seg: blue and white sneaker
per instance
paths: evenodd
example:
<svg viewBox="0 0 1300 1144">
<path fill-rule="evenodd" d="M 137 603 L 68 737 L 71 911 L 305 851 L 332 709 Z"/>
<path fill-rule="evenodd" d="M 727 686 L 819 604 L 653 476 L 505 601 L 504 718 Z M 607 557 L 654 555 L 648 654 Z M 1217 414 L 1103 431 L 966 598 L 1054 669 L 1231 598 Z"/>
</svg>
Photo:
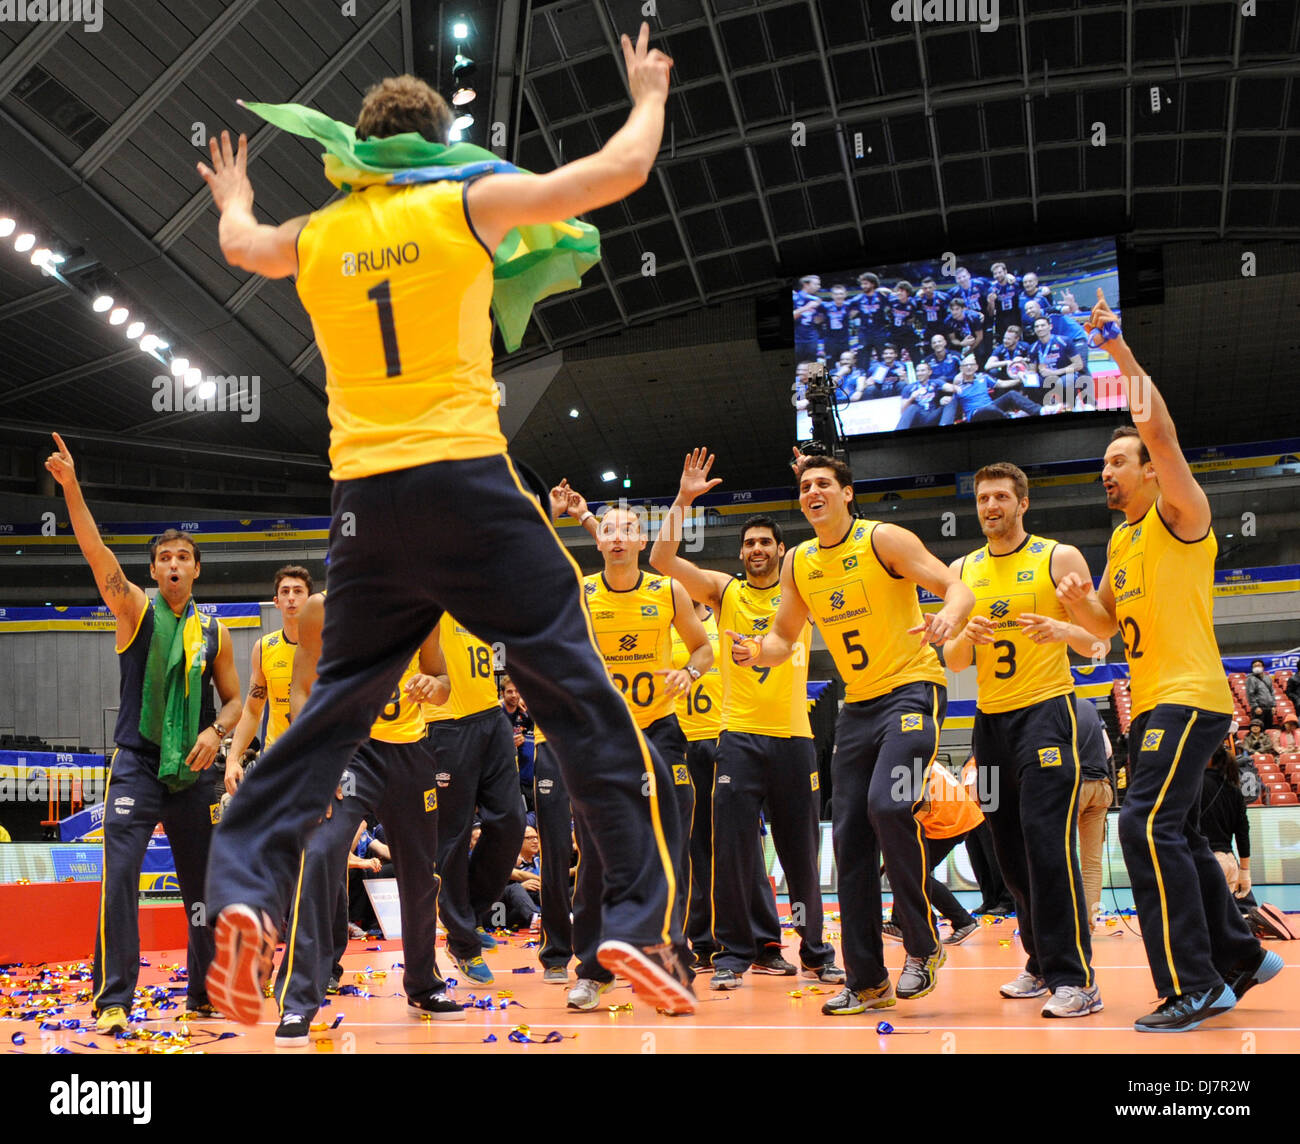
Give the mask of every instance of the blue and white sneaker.
<svg viewBox="0 0 1300 1144">
<path fill-rule="evenodd" d="M 1208 1019 L 1227 1012 L 1235 1007 L 1237 999 L 1232 989 L 1225 984 L 1198 992 L 1169 997 L 1152 1013 L 1138 1019 L 1134 1024 L 1135 1030 L 1143 1032 L 1172 1032 L 1189 1031 L 1198 1027 Z"/>
</svg>

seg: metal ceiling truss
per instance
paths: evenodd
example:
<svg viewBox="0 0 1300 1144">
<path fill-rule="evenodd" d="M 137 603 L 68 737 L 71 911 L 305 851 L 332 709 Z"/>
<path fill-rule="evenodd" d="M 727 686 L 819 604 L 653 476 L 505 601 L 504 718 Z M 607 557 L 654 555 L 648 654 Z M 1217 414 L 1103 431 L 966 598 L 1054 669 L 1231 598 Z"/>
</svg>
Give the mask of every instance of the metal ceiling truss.
<svg viewBox="0 0 1300 1144">
<path fill-rule="evenodd" d="M 0 99 L 6 97 L 18 83 L 44 56 L 72 26 L 70 21 L 42 22 L 0 61 Z"/>
</svg>

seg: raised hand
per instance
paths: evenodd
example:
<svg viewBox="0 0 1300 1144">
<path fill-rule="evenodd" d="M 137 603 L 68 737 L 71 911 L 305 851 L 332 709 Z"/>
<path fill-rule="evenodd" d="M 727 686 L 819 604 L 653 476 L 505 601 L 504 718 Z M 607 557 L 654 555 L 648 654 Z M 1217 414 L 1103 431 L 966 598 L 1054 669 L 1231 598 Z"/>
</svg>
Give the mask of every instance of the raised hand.
<svg viewBox="0 0 1300 1144">
<path fill-rule="evenodd" d="M 1092 583 L 1074 572 L 1068 572 L 1062 578 L 1057 587 L 1056 593 L 1059 600 L 1067 607 L 1072 604 L 1081 604 L 1088 599 L 1093 590 Z"/>
<path fill-rule="evenodd" d="M 688 454 L 685 460 L 679 488 L 679 497 L 685 501 L 690 502 L 722 483 L 722 478 L 708 478 L 715 459 L 714 455 L 708 452 L 706 448 L 700 447 Z"/>
<path fill-rule="evenodd" d="M 657 49 L 649 49 L 649 27 L 647 22 L 642 22 L 635 46 L 625 33 L 620 38 L 627 74 L 628 87 L 634 103 L 647 99 L 666 101 L 669 85 L 669 72 L 673 64 L 672 59 Z"/>
<path fill-rule="evenodd" d="M 570 491 L 566 479 L 562 479 L 559 484 L 551 489 L 549 493 L 551 519 L 555 521 L 560 519 L 567 510 Z"/>
<path fill-rule="evenodd" d="M 65 443 L 58 433 L 53 433 L 52 436 L 57 448 L 56 452 L 50 454 L 45 463 L 45 467 L 49 471 L 60 486 L 65 487 L 76 483 L 75 467 L 73 459 Z"/>
<path fill-rule="evenodd" d="M 239 136 L 237 149 L 232 151 L 229 131 L 222 130 L 219 141 L 216 135 L 209 138 L 209 146 L 213 164 L 212 168 L 201 162 L 197 164 L 198 171 L 209 187 L 218 210 L 223 212 L 232 205 L 242 205 L 251 211 L 253 200 L 253 189 L 247 175 L 247 137 L 243 133 Z"/>
<path fill-rule="evenodd" d="M 1095 347 L 1113 340 L 1122 340 L 1118 318 L 1110 308 L 1101 287 L 1097 287 L 1097 301 L 1092 310 L 1088 321 L 1083 324 L 1085 329 L 1090 336 L 1089 343 Z"/>
<path fill-rule="evenodd" d="M 568 492 L 566 509 L 568 513 L 576 519 L 580 519 L 585 513 L 589 511 L 588 505 L 584 497 L 575 490 L 569 489 Z"/>
</svg>

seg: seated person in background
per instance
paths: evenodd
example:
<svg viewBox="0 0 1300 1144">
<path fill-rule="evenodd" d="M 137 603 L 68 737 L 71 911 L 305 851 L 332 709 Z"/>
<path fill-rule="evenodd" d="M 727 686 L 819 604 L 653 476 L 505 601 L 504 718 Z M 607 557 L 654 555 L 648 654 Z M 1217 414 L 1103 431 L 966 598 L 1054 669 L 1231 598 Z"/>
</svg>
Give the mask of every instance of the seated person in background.
<svg viewBox="0 0 1300 1144">
<path fill-rule="evenodd" d="M 960 356 L 949 352 L 947 338 L 942 334 L 935 334 L 930 339 L 931 354 L 924 360 L 929 364 L 932 376 L 936 381 L 947 384 L 952 382 L 960 367 Z"/>
<path fill-rule="evenodd" d="M 831 381 L 835 388 L 835 403 L 841 405 L 862 399 L 866 383 L 866 376 L 856 364 L 856 354 L 852 351 L 844 351 L 839 357 L 837 364 L 831 377 Z"/>
<path fill-rule="evenodd" d="M 907 370 L 897 361 L 897 348 L 891 343 L 885 343 L 881 349 L 881 359 L 872 365 L 865 381 L 862 395 L 864 399 L 893 396 L 900 392 L 907 379 Z"/>
<path fill-rule="evenodd" d="M 506 909 L 505 926 L 511 929 L 536 928 L 534 922 L 540 919 L 540 903 L 541 871 L 539 834 L 534 823 L 525 827 L 524 839 L 516 865 L 501 897 Z"/>
<path fill-rule="evenodd" d="M 1270 737 L 1265 733 L 1262 720 L 1257 716 L 1252 716 L 1249 728 L 1241 743 L 1240 754 L 1245 754 L 1248 758 L 1259 753 L 1271 755 L 1275 753 L 1274 745 Z"/>
<path fill-rule="evenodd" d="M 949 315 L 944 324 L 944 330 L 950 347 L 959 354 L 974 352 L 983 341 L 984 333 L 984 322 L 979 312 L 968 308 L 965 297 L 953 296 L 948 303 Z"/>
<path fill-rule="evenodd" d="M 1238 767 L 1226 745 L 1221 745 L 1211 758 L 1203 777 L 1200 805 L 1200 828 L 1220 864 L 1239 909 L 1244 915 L 1257 903 L 1251 894 L 1249 823 L 1246 802 L 1238 783 Z M 1232 853 L 1234 837 L 1236 844 L 1236 854 Z"/>
<path fill-rule="evenodd" d="M 381 928 L 363 883 L 370 878 L 396 877 L 389 849 L 383 839 L 383 825 L 377 824 L 372 832 L 363 819 L 359 826 L 348 862 L 349 937 L 355 939 L 364 938 L 369 930 Z"/>
<path fill-rule="evenodd" d="M 1273 740 L 1279 754 L 1283 753 L 1300 751 L 1300 726 L 1295 715 L 1288 715 L 1285 720 L 1285 725 L 1283 731 L 1273 731 L 1270 735 Z"/>
<path fill-rule="evenodd" d="M 1265 670 L 1262 660 L 1256 659 L 1252 661 L 1251 672 L 1246 681 L 1247 710 L 1253 716 L 1258 716 L 1266 726 L 1272 722 L 1275 697 L 1272 677 Z"/>
<path fill-rule="evenodd" d="M 1080 322 L 1073 318 L 1042 305 L 1037 301 L 1029 301 L 1023 306 L 1031 329 L 1039 317 L 1046 317 L 1050 324 L 1052 335 L 1059 337 L 1070 344 L 1072 352 L 1080 357 L 1081 364 L 1081 375 L 1090 376 L 1088 368 L 1089 352 L 1087 341 L 1087 334 Z"/>
<path fill-rule="evenodd" d="M 903 429 L 951 424 L 955 419 L 957 409 L 950 384 L 932 377 L 932 366 L 923 360 L 915 368 L 916 381 L 904 383 L 901 392 L 904 399 L 900 409 L 900 418 L 897 429 Z"/>
<path fill-rule="evenodd" d="M 1293 672 L 1287 680 L 1285 687 L 1285 693 L 1293 706 L 1300 710 L 1300 669 Z"/>
<path fill-rule="evenodd" d="M 1047 410 L 1016 390 L 996 393 L 993 380 L 988 374 L 978 372 L 977 359 L 971 354 L 962 359 L 960 371 L 954 382 L 954 389 L 961 415 L 967 421 L 999 420 L 1012 417 L 1040 416 Z"/>
<path fill-rule="evenodd" d="M 1021 324 L 1027 328 L 1033 326 L 1027 312 L 1028 305 L 1032 302 L 1038 302 L 1043 312 L 1054 310 L 1051 289 L 1040 285 L 1038 275 L 1033 271 L 1026 271 L 1021 278 L 1017 299 L 1020 312 Z"/>
</svg>

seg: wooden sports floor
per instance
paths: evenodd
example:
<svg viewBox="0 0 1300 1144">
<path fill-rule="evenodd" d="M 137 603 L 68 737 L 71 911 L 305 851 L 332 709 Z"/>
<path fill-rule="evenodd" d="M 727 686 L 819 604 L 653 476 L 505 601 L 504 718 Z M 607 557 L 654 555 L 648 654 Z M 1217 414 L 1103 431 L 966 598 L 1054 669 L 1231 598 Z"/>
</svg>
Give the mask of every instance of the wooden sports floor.
<svg viewBox="0 0 1300 1144">
<path fill-rule="evenodd" d="M 401 987 L 401 943 L 353 941 L 345 959 L 345 984 L 365 993 L 336 995 L 317 1017 L 310 1047 L 293 1051 L 274 1047 L 275 1011 L 268 1000 L 264 1022 L 250 1029 L 218 1021 L 177 1024 L 178 1009 L 146 1008 L 150 1019 L 132 1025 L 132 1039 L 116 1039 L 79 1028 L 50 1028 L 53 1024 L 90 1021 L 88 965 L 44 966 L 44 980 L 29 966 L 0 977 L 0 1046 L 10 1052 L 134 1053 L 289 1054 L 481 1053 L 488 1054 L 624 1053 L 709 1054 L 779 1053 L 1150 1054 L 1294 1053 L 1300 1049 L 1300 944 L 1269 942 L 1288 964 L 1276 979 L 1251 991 L 1237 1010 L 1190 1034 L 1158 1035 L 1134 1033 L 1130 1023 L 1158 1003 L 1133 919 L 1102 927 L 1094 940 L 1094 959 L 1106 1009 L 1084 1019 L 1048 1020 L 1039 1015 L 1042 1000 L 1002 1000 L 997 989 L 1024 965 L 1013 918 L 986 926 L 960 946 L 950 948 L 935 991 L 925 998 L 855 1017 L 825 1017 L 819 1007 L 836 989 L 813 981 L 746 974 L 742 989 L 729 993 L 709 992 L 707 975 L 697 978 L 698 1006 L 694 1017 L 668 1018 L 655 1013 L 623 984 L 606 994 L 599 1009 L 585 1014 L 566 1009 L 564 988 L 544 984 L 528 934 L 511 935 L 501 947 L 484 955 L 497 980 L 491 988 L 456 986 L 461 1001 L 490 999 L 494 1008 L 468 1008 L 466 1021 L 429 1023 L 409 1018 Z M 140 987 L 163 1001 L 182 952 L 144 953 Z M 34 1002 L 63 1008 L 28 1021 L 11 1019 L 14 1010 L 29 1011 Z M 886 941 L 886 953 L 895 981 L 905 955 L 900 944 Z M 793 956 L 798 941 L 787 931 L 786 955 Z M 838 922 L 828 928 L 838 952 Z M 444 976 L 456 973 L 441 953 Z M 890 1033 L 877 1032 L 881 1020 L 894 1027 Z"/>
</svg>

